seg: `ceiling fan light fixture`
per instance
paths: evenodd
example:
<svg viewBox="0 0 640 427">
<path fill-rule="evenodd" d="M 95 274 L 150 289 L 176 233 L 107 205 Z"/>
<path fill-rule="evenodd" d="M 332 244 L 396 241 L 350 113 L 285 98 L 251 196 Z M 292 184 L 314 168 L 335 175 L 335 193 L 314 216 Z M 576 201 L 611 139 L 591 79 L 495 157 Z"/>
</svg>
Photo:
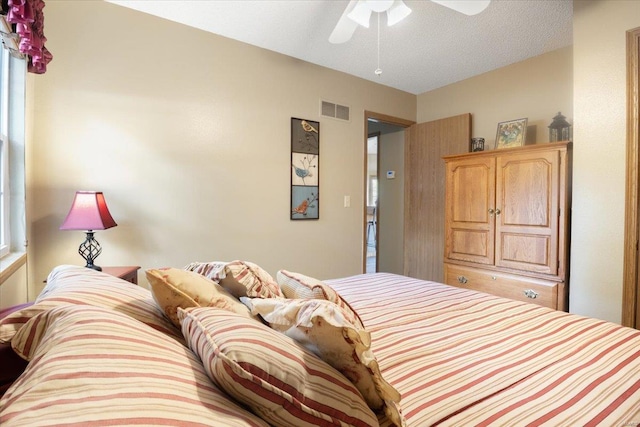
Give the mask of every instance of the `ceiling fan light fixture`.
<svg viewBox="0 0 640 427">
<path fill-rule="evenodd" d="M 392 5 L 387 11 L 387 25 L 391 26 L 399 22 L 408 16 L 413 11 L 407 6 L 406 6 L 402 0 L 395 0 Z"/>
<path fill-rule="evenodd" d="M 490 4 L 491 0 L 430 0 L 433 2 L 469 16 L 477 15 L 485 10 Z"/>
<path fill-rule="evenodd" d="M 366 2 L 369 8 L 374 12 L 381 13 L 388 10 L 393 5 L 394 1 L 395 0 L 366 0 Z"/>
<path fill-rule="evenodd" d="M 359 0 L 351 12 L 347 16 L 352 20 L 365 28 L 369 28 L 372 10 L 369 5 L 366 1 Z"/>
<path fill-rule="evenodd" d="M 350 0 L 339 19 L 329 38 L 329 42 L 335 44 L 344 43 L 350 39 L 359 25 L 369 29 L 371 15 L 374 11 L 378 13 L 378 20 L 382 12 L 387 12 L 387 25 L 390 26 L 399 22 L 408 16 L 412 12 L 410 8 L 404 4 L 404 0 Z M 483 12 L 489 5 L 492 0 L 430 0 L 433 2 L 455 11 L 471 16 Z"/>
</svg>

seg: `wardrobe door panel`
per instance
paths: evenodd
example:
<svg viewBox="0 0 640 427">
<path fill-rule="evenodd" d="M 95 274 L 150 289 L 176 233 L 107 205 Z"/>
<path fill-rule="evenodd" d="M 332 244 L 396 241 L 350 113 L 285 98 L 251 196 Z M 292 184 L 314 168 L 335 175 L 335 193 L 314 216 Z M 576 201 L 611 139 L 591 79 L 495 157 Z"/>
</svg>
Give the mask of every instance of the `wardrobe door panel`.
<svg viewBox="0 0 640 427">
<path fill-rule="evenodd" d="M 494 238 L 495 192 L 494 188 L 495 176 L 495 160 L 490 157 L 482 157 L 447 162 L 446 179 L 447 197 L 445 203 L 446 240 L 445 247 L 445 258 L 452 260 L 466 261 L 490 265 L 494 264 Z"/>
<path fill-rule="evenodd" d="M 509 154 L 497 157 L 496 176 L 496 266 L 555 275 L 558 270 L 559 185 L 560 157 L 558 151 L 535 151 Z"/>
</svg>

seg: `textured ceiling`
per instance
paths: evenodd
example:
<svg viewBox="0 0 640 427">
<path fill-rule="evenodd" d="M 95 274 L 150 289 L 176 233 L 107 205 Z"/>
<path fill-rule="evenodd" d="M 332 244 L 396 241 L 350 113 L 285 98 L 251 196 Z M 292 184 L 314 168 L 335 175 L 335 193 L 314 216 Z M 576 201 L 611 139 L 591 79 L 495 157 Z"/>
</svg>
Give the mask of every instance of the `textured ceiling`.
<svg viewBox="0 0 640 427">
<path fill-rule="evenodd" d="M 377 66 L 377 20 L 374 12 L 370 28 L 359 27 L 350 41 L 337 45 L 328 42 L 328 38 L 347 5 L 349 0 L 177 0 L 106 0 L 114 3 L 297 58 L 415 94 L 420 94 L 498 68 L 572 44 L 572 0 L 493 0 L 485 11 L 476 16 L 467 16 L 427 0 L 404 0 L 414 12 L 403 21 L 391 27 L 386 27 L 386 15 L 381 15 L 380 40 L 380 67 L 383 71 L 379 77 L 373 73 Z"/>
</svg>

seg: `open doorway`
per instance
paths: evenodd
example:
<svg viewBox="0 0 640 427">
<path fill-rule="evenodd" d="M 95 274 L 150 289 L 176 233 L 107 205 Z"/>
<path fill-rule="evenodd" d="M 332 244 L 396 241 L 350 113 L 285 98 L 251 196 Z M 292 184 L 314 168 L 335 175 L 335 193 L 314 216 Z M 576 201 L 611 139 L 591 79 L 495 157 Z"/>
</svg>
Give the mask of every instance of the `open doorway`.
<svg viewBox="0 0 640 427">
<path fill-rule="evenodd" d="M 377 272 L 378 260 L 377 262 L 378 250 L 377 228 L 378 224 L 378 203 L 379 199 L 378 188 L 379 179 L 378 175 L 379 163 L 378 149 L 381 132 L 377 131 L 367 137 L 367 158 L 366 171 L 367 175 L 366 184 L 366 219 L 367 223 L 365 236 L 366 254 L 366 260 L 365 273 L 372 273 Z M 375 127 L 372 122 L 371 127 Z"/>
<path fill-rule="evenodd" d="M 366 133 L 364 219 L 363 242 L 364 262 L 363 271 L 367 273 L 380 272 L 388 272 L 402 274 L 403 266 L 404 184 L 404 129 L 414 123 L 397 118 L 366 112 Z"/>
</svg>

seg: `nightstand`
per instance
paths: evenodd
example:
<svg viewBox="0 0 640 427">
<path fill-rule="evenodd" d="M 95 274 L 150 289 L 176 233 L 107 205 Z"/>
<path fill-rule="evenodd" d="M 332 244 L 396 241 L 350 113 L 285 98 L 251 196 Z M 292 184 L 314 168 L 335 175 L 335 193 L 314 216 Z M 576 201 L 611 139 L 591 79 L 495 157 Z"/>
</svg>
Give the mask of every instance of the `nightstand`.
<svg viewBox="0 0 640 427">
<path fill-rule="evenodd" d="M 138 270 L 142 267 L 138 266 L 112 266 L 110 267 L 102 267 L 102 272 L 118 277 L 124 280 L 137 285 L 138 284 L 137 275 Z"/>
</svg>

